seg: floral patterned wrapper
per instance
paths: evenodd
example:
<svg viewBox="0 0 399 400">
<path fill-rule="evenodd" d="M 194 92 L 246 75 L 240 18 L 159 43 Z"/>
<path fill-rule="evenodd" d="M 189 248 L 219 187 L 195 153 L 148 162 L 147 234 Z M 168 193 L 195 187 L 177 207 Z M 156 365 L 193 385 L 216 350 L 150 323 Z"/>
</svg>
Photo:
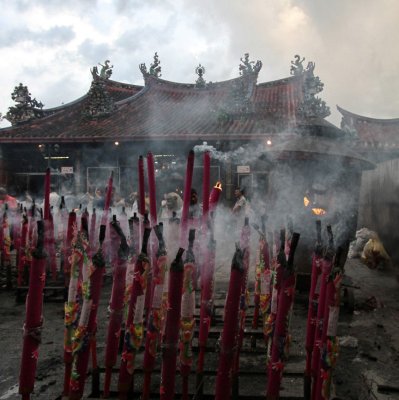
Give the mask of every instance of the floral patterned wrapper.
<svg viewBox="0 0 399 400">
<path fill-rule="evenodd" d="M 133 279 L 128 314 L 125 326 L 125 332 L 124 343 L 119 374 L 118 388 L 119 392 L 122 396 L 127 394 L 132 388 L 135 359 L 136 354 L 142 344 L 144 331 L 143 321 L 146 291 L 147 289 L 147 276 L 149 272 L 150 265 L 150 261 L 147 255 L 147 250 L 148 240 L 151 230 L 150 228 L 146 228 L 144 232 L 143 239 L 142 250 L 137 259 L 134 269 Z"/>
<path fill-rule="evenodd" d="M 286 346 L 289 335 L 289 314 L 292 307 L 295 292 L 296 276 L 293 264 L 294 255 L 299 238 L 299 234 L 294 233 L 290 244 L 290 250 L 288 260 L 286 260 L 286 256 L 284 250 L 285 233 L 282 231 L 280 236 L 282 245 L 279 252 L 278 261 L 282 270 L 282 276 L 281 287 L 278 296 L 278 306 L 276 314 L 275 325 L 273 335 L 273 341 L 271 345 L 271 355 L 268 364 L 267 399 L 275 399 L 279 398 L 279 394 L 283 370 L 286 359 Z"/>
<path fill-rule="evenodd" d="M 45 270 L 46 255 L 44 251 L 44 232 L 43 221 L 38 221 L 38 239 L 35 250 L 32 251 L 32 262 L 30 270 L 29 290 L 26 300 L 26 314 L 24 328 L 24 334 L 19 383 L 19 392 L 24 398 L 28 398 L 33 391 L 38 357 L 38 351 L 41 340 L 41 333 L 43 320 L 42 316 L 43 300 L 43 291 L 45 284 L 46 275 Z"/>
<path fill-rule="evenodd" d="M 151 375 L 155 364 L 155 360 L 159 350 L 159 346 L 161 339 L 167 310 L 164 295 L 165 278 L 168 268 L 166 251 L 162 251 L 157 256 L 157 265 L 155 269 L 155 274 L 152 281 L 153 287 L 152 301 L 150 315 L 147 324 L 147 330 L 143 365 L 144 373 L 145 373 L 142 394 L 142 400 L 148 399 L 150 395 Z"/>
<path fill-rule="evenodd" d="M 73 356 L 73 340 L 74 332 L 78 325 L 80 310 L 80 299 L 82 291 L 82 283 L 81 278 L 83 262 L 83 247 L 81 241 L 80 233 L 78 231 L 75 218 L 75 221 L 72 227 L 71 253 L 68 260 L 70 267 L 70 275 L 67 301 L 64 306 L 65 314 L 64 322 L 65 326 L 64 335 L 64 362 L 65 366 L 64 379 L 64 389 L 63 393 L 66 397 L 69 393 L 69 389 L 72 370 Z"/>
<path fill-rule="evenodd" d="M 91 259 L 89 253 L 89 243 L 86 236 L 82 235 L 83 242 L 82 257 L 83 262 L 82 275 L 82 290 L 83 304 L 81 310 L 77 329 L 75 331 L 72 342 L 73 360 L 73 367 L 70 380 L 69 393 L 69 399 L 74 400 L 81 399 L 83 395 L 86 379 L 90 353 L 91 343 L 95 343 L 94 339 L 97 328 L 97 314 L 101 291 L 105 262 L 101 247 Z"/>
<path fill-rule="evenodd" d="M 181 312 L 181 307 L 183 284 L 183 277 L 184 273 L 183 268 L 182 256 L 184 249 L 180 248 L 174 261 L 172 262 L 169 274 L 168 305 L 165 326 L 165 332 L 163 337 L 162 350 L 162 361 L 161 374 L 160 397 L 161 400 L 173 400 L 175 391 L 176 357 L 177 359 L 177 345 L 179 336 L 179 332 Z"/>
</svg>

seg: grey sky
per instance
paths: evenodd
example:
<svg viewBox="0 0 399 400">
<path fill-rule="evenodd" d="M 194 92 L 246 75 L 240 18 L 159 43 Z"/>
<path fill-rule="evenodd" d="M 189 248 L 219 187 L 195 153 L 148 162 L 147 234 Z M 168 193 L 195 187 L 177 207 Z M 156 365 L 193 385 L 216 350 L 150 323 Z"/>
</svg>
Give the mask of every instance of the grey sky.
<svg viewBox="0 0 399 400">
<path fill-rule="evenodd" d="M 336 103 L 353 112 L 371 117 L 390 118 L 399 117 L 399 80 L 397 70 L 399 64 L 398 39 L 399 2 L 394 0 L 204 0 L 200 2 L 192 0 L 154 0 L 150 2 L 134 0 L 74 0 L 66 2 L 59 0 L 0 0 L 0 57 L 2 61 L 0 79 L 0 112 L 4 115 L 12 103 L 11 94 L 15 86 L 21 82 L 28 87 L 33 97 L 43 102 L 46 108 L 58 106 L 76 99 L 88 91 L 91 79 L 90 68 L 109 59 L 114 66 L 112 79 L 138 84 L 143 83 L 138 65 L 144 61 L 148 66 L 152 62 L 154 51 L 158 52 L 162 67 L 162 78 L 180 82 L 194 82 L 196 78 L 194 71 L 199 62 L 206 67 L 205 80 L 220 81 L 238 76 L 239 59 L 248 51 L 251 59 L 264 62 L 258 82 L 274 80 L 289 76 L 290 63 L 296 53 L 317 64 L 315 72 L 326 85 L 321 96 L 331 108 L 332 114 L 328 119 L 338 125 L 341 117 L 336 110 Z M 2 121 L 0 127 L 9 125 L 8 121 Z"/>
</svg>

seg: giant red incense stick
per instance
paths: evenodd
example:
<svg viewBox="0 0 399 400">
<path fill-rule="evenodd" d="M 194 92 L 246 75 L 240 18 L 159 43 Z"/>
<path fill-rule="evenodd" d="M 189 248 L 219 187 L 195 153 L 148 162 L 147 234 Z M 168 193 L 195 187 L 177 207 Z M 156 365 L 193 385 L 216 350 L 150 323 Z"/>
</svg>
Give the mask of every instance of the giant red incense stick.
<svg viewBox="0 0 399 400">
<path fill-rule="evenodd" d="M 270 297 L 270 287 L 271 279 L 269 245 L 266 238 L 265 217 L 262 217 L 262 230 L 260 231 L 258 226 L 253 225 L 259 234 L 258 262 L 257 263 L 255 273 L 254 307 L 254 311 L 252 323 L 252 329 L 258 329 L 259 312 L 261 311 L 263 317 L 265 315 L 269 307 Z"/>
<path fill-rule="evenodd" d="M 139 156 L 138 163 L 138 175 L 139 191 L 138 196 L 139 194 L 138 210 L 140 215 L 143 216 L 145 212 L 145 188 L 144 167 L 144 163 L 143 156 Z"/>
<path fill-rule="evenodd" d="M 150 315 L 148 320 L 145 347 L 143 367 L 145 373 L 142 394 L 142 400 L 147 400 L 150 396 L 151 375 L 154 368 L 156 358 L 158 351 L 158 346 L 161 338 L 164 320 L 165 320 L 166 309 L 164 305 L 163 297 L 166 271 L 167 271 L 167 255 L 163 235 L 163 226 L 161 223 L 155 227 L 154 230 L 158 240 L 158 249 L 156 263 L 154 270 L 153 281 L 153 291 Z"/>
<path fill-rule="evenodd" d="M 155 180 L 154 159 L 153 155 L 150 151 L 147 155 L 147 162 L 148 184 L 149 191 L 150 211 L 150 218 L 151 226 L 154 227 L 157 223 L 157 214 L 156 193 Z"/>
<path fill-rule="evenodd" d="M 44 219 L 47 220 L 49 219 L 50 215 L 50 180 L 51 182 L 50 168 L 47 168 L 46 170 L 44 186 Z"/>
<path fill-rule="evenodd" d="M 69 389 L 69 400 L 77 400 L 82 398 L 86 381 L 87 368 L 89 363 L 90 350 L 91 344 L 91 339 L 94 340 L 95 333 L 97 329 L 97 314 L 101 291 L 103 274 L 104 273 L 105 263 L 102 248 L 105 236 L 105 225 L 100 225 L 100 246 L 93 259 L 91 269 L 90 264 L 86 264 L 85 272 L 90 269 L 89 278 L 90 282 L 89 286 L 90 290 L 85 293 L 82 310 L 78 327 L 75 332 L 74 337 L 73 355 L 74 359 Z M 87 241 L 85 253 L 87 258 L 88 246 Z"/>
<path fill-rule="evenodd" d="M 278 241 L 278 232 L 274 233 L 274 255 L 272 262 L 272 278 L 271 297 L 269 300 L 270 307 L 264 313 L 264 324 L 263 326 L 265 342 L 267 347 L 267 352 L 268 362 L 270 361 L 273 337 L 274 336 L 275 322 L 277 314 L 278 303 L 282 280 L 283 272 L 282 262 L 286 259 L 285 251 L 285 229 L 280 230 L 280 248 Z M 266 308 L 262 306 L 262 298 L 260 308 L 266 310 Z"/>
<path fill-rule="evenodd" d="M 216 242 L 214 238 L 212 221 L 209 221 L 209 237 L 208 246 L 203 255 L 203 267 L 201 275 L 201 302 L 200 313 L 199 336 L 199 352 L 197 368 L 197 374 L 196 391 L 201 397 L 203 390 L 204 383 L 203 378 L 205 354 L 211 322 L 213 310 L 213 301 L 214 279 L 215 262 Z"/>
<path fill-rule="evenodd" d="M 73 237 L 74 229 L 76 229 L 76 214 L 74 211 L 70 211 L 68 218 L 68 223 L 67 230 L 64 247 L 63 252 L 63 256 L 64 262 L 63 266 L 64 272 L 64 280 L 65 288 L 68 289 L 70 280 L 71 258 L 72 247 L 71 245 Z"/>
<path fill-rule="evenodd" d="M 23 215 L 22 204 L 20 204 L 20 207 L 16 210 L 11 209 L 12 215 L 12 240 L 14 248 L 14 260 L 12 260 L 12 264 L 15 268 L 17 271 L 18 261 L 18 257 L 20 250 L 21 243 L 22 223 Z"/>
<path fill-rule="evenodd" d="M 222 186 L 221 182 L 217 182 L 210 192 L 209 201 L 209 212 L 215 212 L 217 204 L 218 204 L 222 190 Z"/>
<path fill-rule="evenodd" d="M 48 254 L 47 263 L 50 267 L 53 276 L 52 276 L 55 281 L 55 257 L 53 258 L 52 256 L 54 252 L 52 250 L 52 237 L 54 236 L 53 232 L 52 234 L 53 226 L 50 219 L 50 204 L 49 200 L 50 196 L 50 183 L 51 179 L 50 168 L 47 168 L 45 176 L 44 187 L 44 207 L 43 211 L 44 227 L 44 242 L 45 250 Z"/>
<path fill-rule="evenodd" d="M 155 176 L 154 161 L 154 157 L 150 151 L 147 156 L 147 167 L 148 179 L 150 210 L 150 221 L 151 227 L 155 227 L 157 223 L 157 214 L 156 193 Z M 157 244 L 153 236 L 150 239 L 150 244 L 151 252 L 150 250 L 151 270 L 148 276 L 148 281 L 147 283 L 148 289 L 146 293 L 145 310 L 145 318 L 147 324 L 148 322 L 148 318 L 151 308 L 152 297 L 154 286 L 152 282 L 153 277 L 156 273 L 157 265 Z"/>
<path fill-rule="evenodd" d="M 144 167 L 144 163 L 143 156 L 140 155 L 138 159 L 138 211 L 141 219 L 140 230 L 140 236 L 139 234 L 140 241 L 142 238 L 145 227 L 143 220 L 142 220 L 146 211 L 145 198 L 145 184 Z M 142 244 L 141 241 L 139 243 L 139 248 Z"/>
<path fill-rule="evenodd" d="M 20 374 L 19 385 L 19 392 L 22 396 L 22 400 L 28 400 L 34 388 L 34 383 L 38 357 L 38 350 L 41 339 L 41 332 L 43 320 L 42 316 L 43 298 L 42 299 L 46 276 L 45 269 L 45 261 L 46 255 L 44 251 L 44 226 L 43 221 L 37 221 L 37 240 L 36 247 L 32 252 L 33 257 L 30 272 L 29 289 L 26 301 L 26 317 L 24 327 L 24 335 Z"/>
<path fill-rule="evenodd" d="M 136 211 L 131 218 L 132 222 L 132 229 L 130 239 L 131 243 L 130 241 L 131 246 L 133 246 L 135 254 L 139 255 L 140 245 L 140 220 L 138 217 Z"/>
<path fill-rule="evenodd" d="M 328 278 L 326 290 L 326 301 L 324 311 L 324 320 L 321 339 L 321 350 L 320 371 L 317 377 L 316 388 L 314 396 L 315 400 L 330 400 L 332 371 L 336 363 L 338 355 L 339 344 L 337 336 L 337 329 L 340 305 L 340 291 L 344 267 L 349 247 L 349 241 L 342 246 L 338 246 L 334 261 L 334 266 Z"/>
<path fill-rule="evenodd" d="M 52 280 L 55 281 L 57 280 L 57 268 L 56 251 L 56 247 L 54 229 L 54 220 L 53 216 L 50 212 L 49 214 L 49 218 L 47 223 L 45 223 L 45 227 L 48 227 L 49 230 L 48 235 L 48 257 L 50 265 L 50 269 L 52 276 Z"/>
<path fill-rule="evenodd" d="M 112 171 L 109 178 L 106 191 L 104 205 L 104 209 L 102 215 L 101 221 L 101 225 L 108 226 L 109 220 L 109 215 L 112 197 L 114 188 L 113 187 L 113 171 Z M 105 235 L 104 242 L 102 246 L 105 259 L 112 262 L 112 260 L 115 255 L 116 249 L 113 248 L 112 243 L 111 236 L 115 233 L 109 229 L 105 229 Z"/>
<path fill-rule="evenodd" d="M 236 250 L 232 262 L 228 293 L 225 306 L 224 321 L 223 330 L 221 336 L 221 341 L 216 383 L 215 396 L 215 400 L 222 400 L 230 398 L 231 388 L 231 371 L 234 360 L 234 349 L 236 342 L 236 338 L 238 327 L 238 318 L 240 297 L 244 276 L 244 271 L 243 262 L 244 252 L 236 243 Z"/>
<path fill-rule="evenodd" d="M 113 191 L 113 171 L 112 171 L 109 178 L 105 197 L 104 209 L 102 217 L 101 224 L 102 225 L 106 226 L 108 222 L 109 209 L 110 209 L 111 202 Z"/>
<path fill-rule="evenodd" d="M 182 377 L 182 400 L 188 400 L 188 380 L 193 359 L 192 348 L 192 340 L 194 332 L 195 322 L 194 316 L 195 306 L 195 295 L 193 278 L 195 275 L 195 260 L 193 248 L 195 237 L 195 231 L 193 228 L 189 233 L 189 245 L 186 254 L 186 258 L 184 264 L 183 288 L 181 304 L 180 340 L 179 347 L 180 373 Z"/>
<path fill-rule="evenodd" d="M 191 192 L 192 182 L 194 163 L 194 151 L 190 150 L 187 160 L 186 173 L 185 178 L 184 193 L 182 213 L 181 217 L 180 234 L 180 245 L 183 249 L 187 247 L 187 238 L 188 220 L 188 216 L 191 197 Z"/>
<path fill-rule="evenodd" d="M 3 214 L 2 225 L 1 227 L 2 235 L 0 244 L 1 248 L 1 255 L 3 264 L 6 268 L 7 279 L 7 289 L 11 289 L 12 287 L 11 261 L 11 244 L 12 246 L 10 228 L 8 214 L 8 206 L 9 205 L 5 204 L 5 210 Z"/>
<path fill-rule="evenodd" d="M 90 222 L 89 240 L 90 246 L 90 253 L 91 255 L 94 254 L 96 245 L 96 241 L 95 239 L 96 233 L 96 229 L 97 217 L 96 210 L 97 209 L 93 208 L 92 214 Z"/>
<path fill-rule="evenodd" d="M 313 255 L 312 258 L 311 283 L 309 295 L 308 314 L 307 319 L 306 340 L 305 344 L 306 352 L 306 364 L 304 374 L 304 394 L 305 400 L 310 400 L 311 394 L 311 364 L 314 341 L 319 294 L 321 279 L 322 252 L 321 231 L 321 220 L 316 220 L 316 231 L 317 237 Z"/>
<path fill-rule="evenodd" d="M 324 315 L 326 300 L 326 293 L 328 278 L 331 272 L 334 254 L 334 250 L 333 235 L 331 230 L 331 226 L 327 226 L 327 232 L 329 237 L 329 241 L 327 250 L 322 261 L 321 283 L 320 284 L 319 302 L 317 312 L 316 326 L 315 331 L 311 365 L 312 385 L 311 398 L 315 399 L 317 380 L 319 372 L 322 342 L 321 339 L 324 319 Z"/>
<path fill-rule="evenodd" d="M 74 352 L 74 359 L 73 370 L 71 375 L 69 397 L 70 400 L 78 400 L 82 398 L 85 385 L 90 352 L 90 347 L 95 345 L 95 335 L 97 328 L 97 314 L 100 298 L 105 263 L 102 248 L 105 237 L 106 226 L 101 224 L 99 235 L 99 249 L 93 257 L 92 262 L 93 267 L 90 274 L 90 291 L 88 294 L 86 310 L 91 312 L 83 314 L 87 319 L 81 320 L 79 325 L 86 328 L 78 331 L 79 346 Z"/>
<path fill-rule="evenodd" d="M 126 399 L 129 391 L 133 389 L 133 376 L 135 365 L 135 360 L 136 354 L 142 343 L 144 333 L 143 322 L 143 317 L 145 301 L 145 296 L 147 288 L 147 276 L 149 268 L 149 260 L 147 254 L 147 250 L 148 240 L 151 232 L 151 228 L 145 228 L 143 236 L 141 252 L 137 259 L 134 271 L 134 276 L 126 326 L 123 351 L 120 368 L 118 387 L 119 395 L 119 399 Z"/>
<path fill-rule="evenodd" d="M 105 355 L 105 372 L 103 398 L 109 397 L 109 393 L 111 380 L 112 370 L 117 361 L 118 349 L 122 323 L 124 302 L 126 271 L 129 248 L 124 234 L 118 222 L 115 220 L 110 224 L 120 239 L 120 244 L 117 259 L 113 273 L 113 282 L 110 306 L 111 314 L 110 314 L 107 337 L 107 341 Z"/>
<path fill-rule="evenodd" d="M 82 289 L 82 284 L 81 280 L 82 276 L 82 268 L 84 259 L 84 255 L 82 241 L 75 222 L 72 228 L 73 236 L 71 243 L 70 268 L 70 275 L 67 300 L 64 306 L 65 314 L 64 325 L 65 323 L 64 338 L 64 362 L 65 366 L 64 379 L 64 390 L 63 394 L 67 397 L 70 387 L 70 380 L 72 371 L 73 355 L 73 338 L 76 327 L 77 328 L 80 310 L 80 303 L 79 299 Z"/>
<path fill-rule="evenodd" d="M 239 327 L 236 348 L 232 370 L 232 390 L 234 399 L 239 397 L 239 376 L 238 378 L 239 370 L 239 361 L 241 348 L 243 343 L 245 327 L 246 314 L 248 293 L 247 292 L 247 283 L 249 266 L 250 252 L 249 241 L 250 243 L 250 230 L 248 217 L 245 217 L 245 221 L 241 232 L 240 247 L 244 250 L 243 262 L 244 274 L 242 282 L 239 311 Z"/>
<path fill-rule="evenodd" d="M 123 339 L 125 336 L 125 324 L 127 319 L 129 307 L 132 288 L 134 277 L 134 269 L 138 255 L 136 239 L 138 242 L 137 232 L 134 232 L 139 229 L 139 220 L 134 212 L 134 217 L 132 217 L 128 220 L 129 242 L 129 249 L 126 270 L 125 282 L 124 303 L 124 307 L 122 323 L 121 336 Z M 134 221 L 137 220 L 137 222 Z"/>
<path fill-rule="evenodd" d="M 17 282 L 18 286 L 22 286 L 24 279 L 24 272 L 27 265 L 28 265 L 27 260 L 27 254 L 29 250 L 28 235 L 28 219 L 26 215 L 23 216 L 21 235 L 21 240 L 19 249 L 18 260 L 18 275 Z"/>
<path fill-rule="evenodd" d="M 160 396 L 160 400 L 173 400 L 175 392 L 175 380 L 176 368 L 177 348 L 179 333 L 181 310 L 181 305 L 184 269 L 183 264 L 182 257 L 184 249 L 179 247 L 175 260 L 172 262 L 169 274 L 168 302 L 169 306 L 167 313 L 162 348 L 163 346 L 162 357 L 161 377 Z"/>
<path fill-rule="evenodd" d="M 267 394 L 266 398 L 269 400 L 275 400 L 279 398 L 279 394 L 285 359 L 284 351 L 288 333 L 288 324 L 287 320 L 289 312 L 292 306 L 293 298 L 295 290 L 295 284 L 296 276 L 293 263 L 295 251 L 299 240 L 299 233 L 293 233 L 290 245 L 290 250 L 287 262 L 284 253 L 280 254 L 279 264 L 283 267 L 283 273 L 281 287 L 278 300 L 278 306 L 271 352 L 271 359 L 268 366 L 268 375 Z"/>
<path fill-rule="evenodd" d="M 209 196 L 210 192 L 209 188 L 210 184 L 210 156 L 209 152 L 205 152 L 203 158 L 203 180 L 202 203 L 202 228 L 204 232 L 207 227 L 208 214 L 209 210 Z"/>
<path fill-rule="evenodd" d="M 134 270 L 138 254 L 139 254 L 138 248 L 139 242 L 139 236 L 140 222 L 138 217 L 136 213 L 133 214 L 135 215 L 128 220 L 129 232 L 129 253 L 127 265 L 125 287 L 125 292 L 124 305 L 125 309 L 123 321 L 125 322 L 127 318 L 132 288 L 134 277 Z M 125 333 L 123 332 L 123 338 Z"/>
</svg>

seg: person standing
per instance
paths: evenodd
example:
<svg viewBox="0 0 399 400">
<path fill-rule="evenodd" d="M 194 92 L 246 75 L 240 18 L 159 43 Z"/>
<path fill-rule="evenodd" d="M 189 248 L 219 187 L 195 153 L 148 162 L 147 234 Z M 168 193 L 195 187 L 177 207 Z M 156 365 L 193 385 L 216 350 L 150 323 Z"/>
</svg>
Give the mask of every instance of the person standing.
<svg viewBox="0 0 399 400">
<path fill-rule="evenodd" d="M 17 209 L 18 205 L 17 201 L 15 197 L 9 195 L 6 188 L 2 186 L 1 188 L 0 186 L 0 207 L 2 207 L 6 204 L 7 204 L 9 209 Z"/>
<path fill-rule="evenodd" d="M 232 210 L 233 215 L 235 216 L 237 220 L 244 216 L 245 216 L 246 210 L 247 201 L 244 195 L 244 189 L 242 188 L 237 188 L 235 191 L 236 202 L 235 203 Z"/>
<path fill-rule="evenodd" d="M 236 236 L 237 241 L 240 236 L 241 228 L 244 222 L 245 216 L 246 216 L 247 200 L 244 195 L 244 189 L 240 187 L 236 188 L 234 193 L 236 201 L 232 209 L 232 229 Z"/>
</svg>

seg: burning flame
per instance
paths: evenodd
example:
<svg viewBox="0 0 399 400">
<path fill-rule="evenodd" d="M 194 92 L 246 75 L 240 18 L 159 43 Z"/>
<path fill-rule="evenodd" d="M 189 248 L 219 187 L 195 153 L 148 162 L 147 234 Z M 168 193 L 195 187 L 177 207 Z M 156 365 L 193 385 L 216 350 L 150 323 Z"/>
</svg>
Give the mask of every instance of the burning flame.
<svg viewBox="0 0 399 400">
<path fill-rule="evenodd" d="M 325 210 L 322 208 L 312 208 L 312 212 L 316 215 L 321 216 L 326 214 L 326 210 Z"/>
<path fill-rule="evenodd" d="M 222 191 L 222 183 L 218 181 L 218 183 L 217 181 L 215 185 L 214 188 L 219 190 Z"/>
<path fill-rule="evenodd" d="M 304 199 L 304 206 L 307 207 L 310 203 L 310 199 L 309 201 L 308 197 L 305 196 Z"/>
</svg>

